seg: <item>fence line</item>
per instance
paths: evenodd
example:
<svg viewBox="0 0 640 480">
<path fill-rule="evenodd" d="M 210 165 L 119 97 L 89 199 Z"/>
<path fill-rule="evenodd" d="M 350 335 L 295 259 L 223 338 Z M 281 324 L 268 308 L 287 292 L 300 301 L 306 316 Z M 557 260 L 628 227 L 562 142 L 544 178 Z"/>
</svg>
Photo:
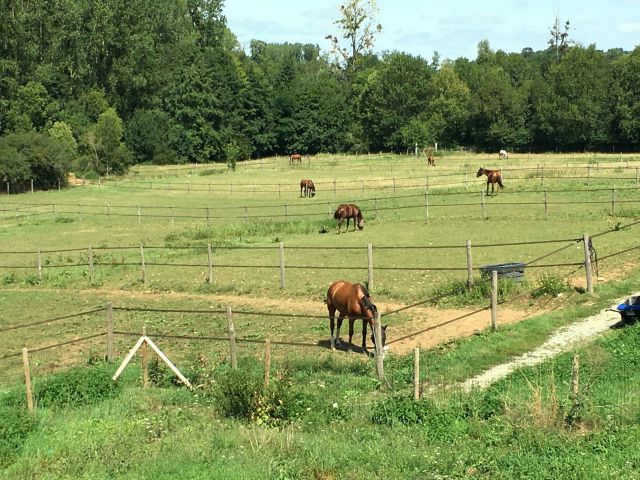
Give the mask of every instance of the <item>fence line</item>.
<svg viewBox="0 0 640 480">
<path fill-rule="evenodd" d="M 122 213 L 90 212 L 79 210 L 57 210 L 53 212 L 31 212 L 14 216 L 4 216 L 4 220 L 15 218 L 18 222 L 22 217 L 27 219 L 31 216 L 54 215 L 73 215 L 99 217 L 110 217 L 137 218 L 140 222 L 141 218 L 156 219 L 170 219 L 173 223 L 173 219 L 190 219 L 211 221 L 212 220 L 240 220 L 244 221 L 256 219 L 283 219 L 290 222 L 293 217 L 319 217 L 332 218 L 333 211 L 316 212 L 289 212 L 285 210 L 281 213 L 265 214 L 251 214 L 245 213 L 238 215 L 199 215 L 148 213 L 141 211 L 137 213 Z M 568 205 L 576 205 L 576 201 L 570 200 L 543 200 L 513 202 L 507 201 L 500 201 L 489 204 L 483 201 L 439 204 L 430 203 L 429 208 L 449 208 L 472 207 L 491 205 L 495 207 L 502 206 L 542 206 L 547 215 L 549 206 Z M 612 200 L 581 200 L 578 204 L 605 205 L 611 205 L 613 210 L 616 204 L 638 203 L 639 199 L 616 199 Z M 422 202 L 417 204 L 386 206 L 378 206 L 373 209 L 376 213 L 382 211 L 393 211 L 411 209 L 424 209 L 426 205 Z M 245 210 L 250 207 L 233 207 L 237 210 Z M 424 198 L 424 194 L 414 196 L 414 198 Z M 311 206 L 320 208 L 322 204 L 312 204 Z M 375 198 L 361 201 L 376 202 Z M 7 211 L 0 208 L 0 212 Z M 429 193 L 430 198 L 435 196 Z M 287 208 L 291 205 L 282 205 Z"/>
<path fill-rule="evenodd" d="M 88 315 L 106 310 L 105 306 L 101 308 L 63 316 L 45 320 L 22 324 L 14 325 L 0 329 L 0 333 L 2 333 L 13 330 L 19 329 L 46 324 L 81 316 Z"/>
</svg>

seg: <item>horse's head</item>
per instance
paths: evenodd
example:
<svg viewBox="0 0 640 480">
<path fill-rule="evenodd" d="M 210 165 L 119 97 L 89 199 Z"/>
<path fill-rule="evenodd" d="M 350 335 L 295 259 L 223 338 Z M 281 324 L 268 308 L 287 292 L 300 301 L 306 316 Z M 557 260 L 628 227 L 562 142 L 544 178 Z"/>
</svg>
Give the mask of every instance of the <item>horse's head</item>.
<svg viewBox="0 0 640 480">
<path fill-rule="evenodd" d="M 312 185 L 310 188 L 310 196 L 313 197 L 314 197 L 316 193 L 315 186 Z"/>
<path fill-rule="evenodd" d="M 359 214 L 358 217 L 358 229 L 361 230 L 364 228 L 364 223 L 365 221 L 361 214 Z"/>
<path fill-rule="evenodd" d="M 476 177 L 480 177 L 481 176 L 484 174 L 484 169 L 482 166 L 478 171 Z"/>
<path fill-rule="evenodd" d="M 368 318 L 372 318 L 376 315 L 378 311 L 376 306 L 371 301 L 368 292 L 364 286 L 360 284 L 358 284 L 362 290 L 364 296 L 360 300 L 360 304 L 364 314 Z"/>
</svg>

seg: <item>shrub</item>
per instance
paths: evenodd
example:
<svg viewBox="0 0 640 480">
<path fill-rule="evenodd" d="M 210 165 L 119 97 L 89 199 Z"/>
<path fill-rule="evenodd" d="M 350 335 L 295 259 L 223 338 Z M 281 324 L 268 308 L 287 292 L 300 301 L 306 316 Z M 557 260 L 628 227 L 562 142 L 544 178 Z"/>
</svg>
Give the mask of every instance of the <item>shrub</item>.
<svg viewBox="0 0 640 480">
<path fill-rule="evenodd" d="M 216 379 L 214 388 L 211 394 L 221 414 L 227 417 L 246 419 L 260 424 L 273 425 L 288 421 L 298 416 L 303 408 L 292 393 L 292 384 L 286 373 L 281 373 L 272 379 L 269 387 L 264 387 L 264 379 L 261 370 L 253 365 L 246 365 L 234 371 L 229 368 L 220 369 L 215 375 Z"/>
<path fill-rule="evenodd" d="M 34 399 L 40 407 L 72 407 L 97 403 L 105 399 L 117 396 L 121 390 L 121 382 L 114 382 L 111 378 L 111 366 L 100 364 L 87 367 L 77 367 L 62 373 L 52 375 L 37 383 L 34 393 Z"/>
<path fill-rule="evenodd" d="M 473 286 L 468 287 L 465 280 L 453 280 L 435 288 L 433 294 L 435 296 L 445 296 L 437 303 L 445 305 L 461 306 L 485 304 L 490 297 L 491 293 L 491 286 L 490 281 L 484 279 L 476 279 Z M 520 286 L 511 279 L 501 279 L 498 283 L 498 300 L 502 301 L 506 300 L 511 296 L 517 293 Z"/>
<path fill-rule="evenodd" d="M 418 401 L 406 396 L 391 396 L 378 403 L 374 410 L 372 421 L 377 424 L 394 427 L 400 425 L 420 425 L 426 428 L 430 436 L 442 439 L 452 439 L 464 433 L 467 424 L 461 420 L 462 414 L 450 408 L 442 408 L 438 406 L 430 399 L 422 399 Z"/>
<path fill-rule="evenodd" d="M 19 451 L 31 431 L 35 428 L 36 422 L 35 417 L 24 409 L 0 406 L 0 465 L 7 465 Z"/>
<path fill-rule="evenodd" d="M 566 280 L 557 275 L 545 272 L 538 281 L 538 287 L 532 295 L 536 298 L 544 295 L 557 296 L 561 293 L 568 290 L 569 286 Z"/>
</svg>

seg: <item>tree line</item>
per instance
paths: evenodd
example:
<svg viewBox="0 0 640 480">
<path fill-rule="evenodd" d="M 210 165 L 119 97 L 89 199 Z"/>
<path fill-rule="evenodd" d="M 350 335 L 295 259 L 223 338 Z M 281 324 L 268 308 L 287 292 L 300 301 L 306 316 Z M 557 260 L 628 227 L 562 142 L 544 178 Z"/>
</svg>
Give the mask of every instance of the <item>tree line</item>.
<svg viewBox="0 0 640 480">
<path fill-rule="evenodd" d="M 88 176 L 124 172 L 131 164 L 148 163 L 160 164 L 223 161 L 233 167 L 238 160 L 299 152 L 305 154 L 344 152 L 400 151 L 433 145 L 487 151 L 613 151 L 638 150 L 640 135 L 640 49 L 599 51 L 594 44 L 586 47 L 568 42 L 568 21 L 562 33 L 556 18 L 548 48 L 524 48 L 519 54 L 492 50 L 487 40 L 479 41 L 476 59 L 440 60 L 436 51 L 430 61 L 404 52 L 371 53 L 374 39 L 381 26 L 374 23 L 374 11 L 359 8 L 374 4 L 365 0 L 346 0 L 335 23 L 339 33 L 318 41 L 331 43 L 334 53 L 323 53 L 319 45 L 294 43 L 273 44 L 254 39 L 244 50 L 226 24 L 223 0 L 14 0 L 0 4 L 3 23 L 0 32 L 0 179 L 24 185 L 33 178 L 37 186 L 48 189 L 70 169 Z"/>
</svg>

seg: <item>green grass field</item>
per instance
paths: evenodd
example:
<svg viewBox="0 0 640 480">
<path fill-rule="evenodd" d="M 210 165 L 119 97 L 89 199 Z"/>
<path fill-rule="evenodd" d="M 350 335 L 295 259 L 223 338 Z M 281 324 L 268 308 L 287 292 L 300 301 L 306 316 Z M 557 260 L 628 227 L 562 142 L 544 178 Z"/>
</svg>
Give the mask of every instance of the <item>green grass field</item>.
<svg viewBox="0 0 640 480">
<path fill-rule="evenodd" d="M 578 408 L 569 400 L 570 354 L 470 395 L 458 393 L 452 385 L 541 344 L 557 328 L 609 306 L 614 299 L 638 290 L 638 174 L 640 155 L 520 155 L 503 162 L 485 155 L 441 154 L 434 169 L 422 159 L 397 155 L 305 157 L 302 165 L 290 166 L 284 157 L 246 162 L 231 173 L 219 165 L 138 167 L 125 178 L 95 180 L 66 190 L 0 196 L 0 300 L 11 307 L 0 310 L 0 347 L 4 377 L 0 413 L 6 420 L 6 442 L 0 441 L 0 462 L 7 478 L 434 478 L 630 478 L 640 469 L 640 456 L 630 439 L 637 435 L 638 327 L 615 331 L 582 352 L 585 389 Z M 383 313 L 430 298 L 466 282 L 466 240 L 471 240 L 476 283 L 481 265 L 514 261 L 529 262 L 566 247 L 528 266 L 524 285 L 503 287 L 504 311 L 519 311 L 526 321 L 501 326 L 497 332 L 482 331 L 488 324 L 452 329 L 435 348 L 423 351 L 421 379 L 428 396 L 416 405 L 410 400 L 413 357 L 391 353 L 386 362 L 387 385 L 381 390 L 375 375 L 375 361 L 360 355 L 329 351 L 324 293 L 334 279 L 367 282 L 367 244 L 373 245 L 373 298 Z M 39 324 L 44 320 L 102 308 L 113 302 L 116 358 L 121 360 L 144 328 L 153 339 L 200 387 L 196 395 L 172 385 L 165 369 L 156 366 L 152 389 L 140 389 L 138 359 L 115 390 L 105 380 L 116 367 L 104 364 L 105 336 L 49 349 L 36 349 L 105 332 L 105 311 Z M 489 305 L 483 289 L 466 294 L 459 292 L 435 306 L 411 309 L 386 317 L 388 342 L 429 323 Z M 229 419 L 221 407 L 255 382 L 262 372 L 262 338 L 280 342 L 301 342 L 300 346 L 273 345 L 273 388 L 250 399 L 249 418 Z M 601 260 L 594 295 L 565 291 L 562 297 L 532 297 L 528 292 L 549 284 L 584 286 L 582 234 L 598 235 L 593 241 Z M 197 336 L 226 337 L 226 306 L 236 311 L 295 314 L 314 318 L 234 314 L 238 337 L 259 343 L 240 343 L 241 378 L 227 377 L 227 342 L 197 340 Z M 20 349 L 29 346 L 38 409 L 35 417 L 22 417 Z M 332 211 L 342 202 L 359 204 L 366 218 L 365 230 L 337 235 Z M 474 177 L 478 167 L 503 168 L 505 189 L 483 199 L 484 179 Z M 300 198 L 299 179 L 312 178 L 318 190 L 314 198 Z M 140 308 L 221 311 L 212 314 L 135 311 Z M 280 288 L 279 243 L 285 247 L 286 288 Z M 209 284 L 207 245 L 212 245 L 213 275 Z M 146 258 L 146 282 L 141 281 L 141 244 Z M 93 251 L 94 275 L 89 271 L 89 246 Z M 43 276 L 36 269 L 39 249 Z M 29 322 L 31 327 L 5 330 Z M 160 335 L 190 336 L 181 340 Z"/>
</svg>

